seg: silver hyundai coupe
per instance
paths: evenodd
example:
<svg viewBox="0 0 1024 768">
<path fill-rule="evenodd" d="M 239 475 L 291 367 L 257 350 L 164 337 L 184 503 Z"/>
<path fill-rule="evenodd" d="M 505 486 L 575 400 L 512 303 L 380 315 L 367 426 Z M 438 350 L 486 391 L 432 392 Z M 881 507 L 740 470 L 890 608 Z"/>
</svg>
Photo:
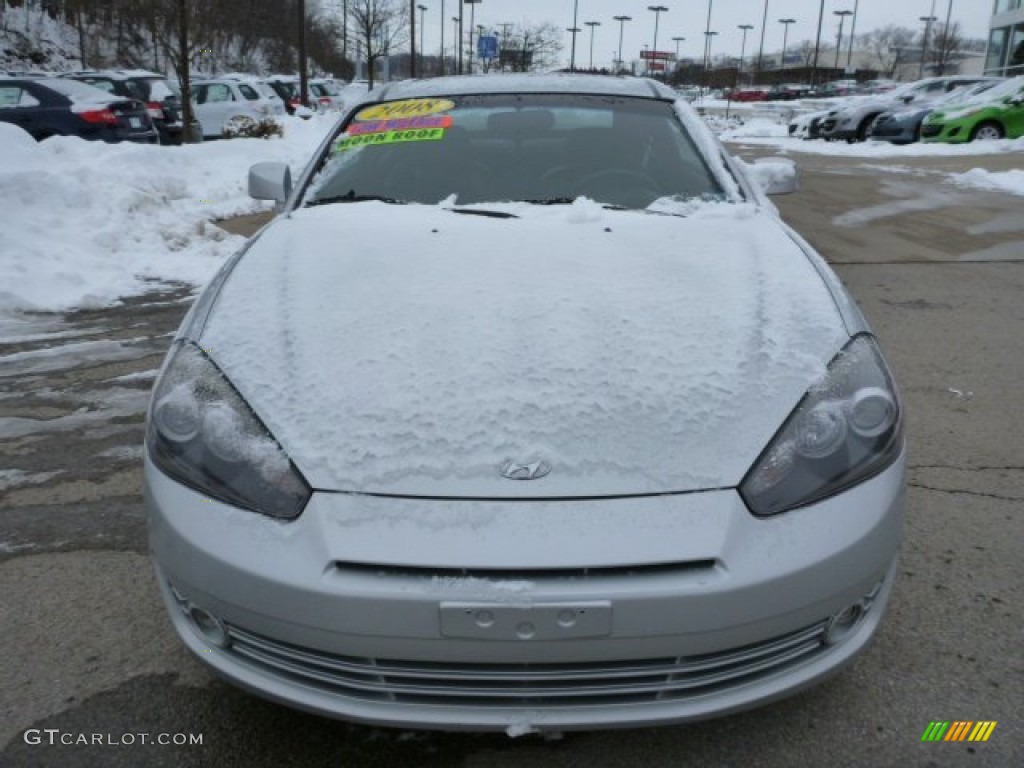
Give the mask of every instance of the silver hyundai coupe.
<svg viewBox="0 0 1024 768">
<path fill-rule="evenodd" d="M 152 551 L 162 592 L 178 635 L 200 660 L 237 685 L 292 707 L 360 722 L 416 728 L 539 731 L 665 724 L 723 715 L 778 699 L 834 674 L 862 652 L 879 626 L 895 577 L 904 506 L 904 438 L 900 397 L 877 341 L 838 279 L 764 196 L 796 187 L 792 169 L 745 164 L 729 156 L 689 107 L 664 85 L 644 79 L 551 75 L 448 78 L 384 86 L 343 116 L 294 185 L 285 165 L 261 162 L 249 172 L 250 194 L 279 202 L 282 213 L 229 261 L 197 300 L 178 333 L 155 386 L 147 424 L 145 478 Z"/>
</svg>

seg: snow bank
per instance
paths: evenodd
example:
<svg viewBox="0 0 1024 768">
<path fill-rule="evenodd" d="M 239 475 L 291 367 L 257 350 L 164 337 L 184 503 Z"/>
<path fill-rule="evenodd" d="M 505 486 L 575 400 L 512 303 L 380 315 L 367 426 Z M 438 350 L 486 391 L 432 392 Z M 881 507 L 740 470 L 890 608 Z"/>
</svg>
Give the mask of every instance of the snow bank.
<svg viewBox="0 0 1024 768">
<path fill-rule="evenodd" d="M 0 205 L 3 239 L 0 243 L 0 314 L 20 310 L 60 310 L 110 304 L 168 282 L 204 283 L 243 240 L 208 225 L 209 220 L 263 209 L 266 205 L 247 197 L 246 174 L 250 164 L 264 160 L 284 161 L 297 173 L 336 118 L 319 115 L 310 121 L 285 118 L 285 138 L 276 140 L 242 139 L 177 147 L 101 143 L 57 136 L 38 144 L 18 127 L 0 122 Z"/>
<path fill-rule="evenodd" d="M 991 172 L 980 168 L 976 168 L 965 173 L 951 175 L 950 182 L 966 187 L 1003 191 L 1018 195 L 1024 195 L 1024 170 L 1017 169 L 1004 172 Z"/>
<path fill-rule="evenodd" d="M 829 142 L 822 140 L 805 140 L 787 137 L 757 137 L 722 134 L 721 140 L 751 146 L 765 146 L 798 153 L 826 155 L 840 157 L 867 158 L 916 157 L 949 157 L 985 155 L 1012 152 L 1024 152 L 1024 139 L 974 142 L 966 144 L 918 143 L 907 145 L 897 145 L 881 141 L 873 141 L 851 144 L 844 142 Z"/>
<path fill-rule="evenodd" d="M 738 139 L 757 138 L 788 139 L 788 125 L 779 121 L 761 118 L 747 121 L 735 126 L 725 126 L 719 135 L 723 141 L 734 141 Z"/>
</svg>

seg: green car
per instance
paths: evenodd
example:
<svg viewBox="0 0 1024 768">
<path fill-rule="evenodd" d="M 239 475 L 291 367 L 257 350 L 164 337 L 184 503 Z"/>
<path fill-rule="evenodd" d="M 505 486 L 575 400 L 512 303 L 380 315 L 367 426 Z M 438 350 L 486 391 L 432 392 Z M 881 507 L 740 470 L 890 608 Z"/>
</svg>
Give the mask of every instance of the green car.
<svg viewBox="0 0 1024 768">
<path fill-rule="evenodd" d="M 921 136 L 924 142 L 962 143 L 977 140 L 991 140 L 1005 138 L 1018 138 L 1024 136 L 1024 76 L 1017 76 L 987 91 L 980 98 L 948 108 L 934 111 L 927 117 L 922 125 Z"/>
</svg>

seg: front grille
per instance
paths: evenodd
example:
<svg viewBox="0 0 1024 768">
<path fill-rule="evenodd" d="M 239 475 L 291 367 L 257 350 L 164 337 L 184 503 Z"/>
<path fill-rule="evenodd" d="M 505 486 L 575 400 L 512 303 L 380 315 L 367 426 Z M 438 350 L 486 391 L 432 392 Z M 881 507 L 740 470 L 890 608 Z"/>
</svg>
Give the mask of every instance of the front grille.
<svg viewBox="0 0 1024 768">
<path fill-rule="evenodd" d="M 710 654 L 639 660 L 549 664 L 479 664 L 405 661 L 341 656 L 274 641 L 232 626 L 228 628 L 232 654 L 271 675 L 347 697 L 410 704 L 492 707 L 607 705 L 675 700 L 726 690 L 804 660 L 823 651 L 826 620 L 805 629 L 753 645 Z"/>
<path fill-rule="evenodd" d="M 938 125 L 923 125 L 921 131 L 921 137 L 931 137 L 938 136 L 942 130 L 942 126 Z"/>
</svg>

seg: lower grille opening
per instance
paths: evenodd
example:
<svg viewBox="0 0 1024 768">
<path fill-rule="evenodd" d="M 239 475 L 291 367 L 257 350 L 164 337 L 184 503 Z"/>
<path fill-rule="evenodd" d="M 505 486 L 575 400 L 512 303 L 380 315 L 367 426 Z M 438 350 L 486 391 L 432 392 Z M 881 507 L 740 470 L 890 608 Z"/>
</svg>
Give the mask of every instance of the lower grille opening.
<svg viewBox="0 0 1024 768">
<path fill-rule="evenodd" d="M 450 568 L 444 568 L 386 565 L 348 561 L 336 561 L 333 568 L 341 574 L 350 573 L 363 576 L 433 578 L 471 578 L 493 580 L 514 580 L 535 579 L 539 580 L 576 579 L 649 575 L 691 575 L 697 572 L 714 570 L 718 562 L 714 558 L 689 561 L 640 565 L 601 567 L 528 569 Z"/>
</svg>

